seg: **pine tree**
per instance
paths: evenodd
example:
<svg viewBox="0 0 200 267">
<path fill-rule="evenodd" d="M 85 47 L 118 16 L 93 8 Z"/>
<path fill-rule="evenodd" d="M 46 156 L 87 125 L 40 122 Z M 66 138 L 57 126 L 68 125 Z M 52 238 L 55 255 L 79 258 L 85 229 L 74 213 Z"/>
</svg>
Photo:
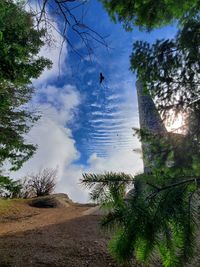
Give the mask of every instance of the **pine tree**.
<svg viewBox="0 0 200 267">
<path fill-rule="evenodd" d="M 36 148 L 35 146 L 25 141 L 24 136 L 38 117 L 27 108 L 27 104 L 30 100 L 34 91 L 32 84 L 32 78 L 38 78 L 45 67 L 50 67 L 52 63 L 48 60 L 38 56 L 39 50 L 44 44 L 42 39 L 45 33 L 43 30 L 36 30 L 30 13 L 26 12 L 20 4 L 14 4 L 11 0 L 0 1 L 0 169 L 5 162 L 9 162 L 12 170 L 16 170 L 20 168 L 22 164 L 32 156 Z"/>
</svg>

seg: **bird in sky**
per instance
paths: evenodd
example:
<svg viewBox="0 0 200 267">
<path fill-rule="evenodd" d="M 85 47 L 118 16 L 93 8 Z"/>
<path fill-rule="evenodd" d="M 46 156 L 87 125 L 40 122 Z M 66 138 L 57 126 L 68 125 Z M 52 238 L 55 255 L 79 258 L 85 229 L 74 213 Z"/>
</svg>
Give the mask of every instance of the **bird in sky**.
<svg viewBox="0 0 200 267">
<path fill-rule="evenodd" d="M 101 72 L 100 73 L 99 79 L 100 85 L 102 83 L 105 78 Z"/>
</svg>

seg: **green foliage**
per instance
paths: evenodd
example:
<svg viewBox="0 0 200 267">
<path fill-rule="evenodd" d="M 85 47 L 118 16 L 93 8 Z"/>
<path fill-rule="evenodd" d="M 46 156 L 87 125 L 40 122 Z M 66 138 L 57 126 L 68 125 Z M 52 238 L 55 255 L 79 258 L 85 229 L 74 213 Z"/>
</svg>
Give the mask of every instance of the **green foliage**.
<svg viewBox="0 0 200 267">
<path fill-rule="evenodd" d="M 14 83 L 18 85 L 25 85 L 30 84 L 32 78 L 37 78 L 41 73 L 46 66 L 50 66 L 50 61 L 41 57 L 36 57 L 40 49 L 43 44 L 42 38 L 44 35 L 44 31 L 42 30 L 39 31 L 34 29 L 33 21 L 31 15 L 25 11 L 23 9 L 20 5 L 16 5 L 11 2 L 13 1 L 1 1 L 0 8 L 0 27 L 3 38 L 0 44 L 0 56 L 1 60 L 0 71 L 0 80 L 4 79 Z"/>
<path fill-rule="evenodd" d="M 36 148 L 36 147 L 31 144 L 26 143 L 23 136 L 28 132 L 33 123 L 38 119 L 38 116 L 29 111 L 26 104 L 29 102 L 34 91 L 31 82 L 33 78 L 37 78 L 46 67 L 51 67 L 51 62 L 45 58 L 37 56 L 38 53 L 43 44 L 42 39 L 44 35 L 44 31 L 35 29 L 31 15 L 24 10 L 20 4 L 15 4 L 9 0 L 4 1 L 0 1 L 0 85 L 0 168 L 4 163 L 9 161 L 11 165 L 11 170 L 16 170 L 20 168 L 22 164 L 32 156 Z"/>
<path fill-rule="evenodd" d="M 188 17 L 199 12 L 199 0 L 178 0 L 174 1 L 168 0 L 151 0 L 147 1 L 135 0 L 100 0 L 111 17 L 115 22 L 118 21 L 123 23 L 125 29 L 130 30 L 134 25 L 142 27 L 148 29 L 148 30 L 153 28 L 162 26 L 173 22 L 178 19 L 185 21 Z"/>
<path fill-rule="evenodd" d="M 180 175 L 180 171 L 185 172 L 189 169 L 194 168 L 193 166 L 195 157 L 198 158 L 199 154 L 197 148 L 199 144 L 197 140 L 193 140 L 191 141 L 192 137 L 186 133 L 185 135 L 169 132 L 162 135 L 150 132 L 146 129 L 142 129 L 136 132 L 140 140 L 143 144 L 143 159 L 146 165 L 152 170 L 156 173 L 160 173 L 164 170 L 165 172 L 173 170 L 175 175 Z M 198 175 L 196 171 L 194 175 Z M 176 170 L 178 173 L 176 174 Z M 195 160 L 198 161 L 198 159 Z"/>
<path fill-rule="evenodd" d="M 125 196 L 126 192 L 126 185 L 129 185 L 132 181 L 133 183 L 133 177 L 124 173 L 117 173 L 107 172 L 104 174 L 89 174 L 87 173 L 83 174 L 83 178 L 81 181 L 82 184 L 90 189 L 93 188 L 93 189 L 90 196 L 93 201 L 95 201 L 108 208 L 111 207 L 117 203 L 121 203 L 121 202 Z"/>
<path fill-rule="evenodd" d="M 162 115 L 164 116 L 173 110 L 176 115 L 180 112 L 188 114 L 189 111 L 195 110 L 195 114 L 199 113 L 199 87 L 199 79 L 200 57 L 199 51 L 200 47 L 200 26 L 199 15 L 189 20 L 178 33 L 175 39 L 171 40 L 158 40 L 155 44 L 151 45 L 147 42 L 137 41 L 133 47 L 133 53 L 131 57 L 131 68 L 133 71 L 137 71 L 138 78 L 142 81 L 144 86 L 150 93 L 156 101 L 157 106 Z M 200 122 L 197 120 L 196 124 Z"/>
<path fill-rule="evenodd" d="M 0 176 L 0 197 L 9 198 L 17 198 L 20 193 L 21 189 L 21 185 L 20 181 L 16 181 L 4 176 Z"/>
<path fill-rule="evenodd" d="M 139 261 L 148 263 L 158 259 L 158 255 L 164 267 L 171 267 L 184 266 L 187 261 L 192 257 L 195 244 L 195 232 L 197 223 L 199 220 L 198 216 L 199 200 L 199 193 L 200 177 L 193 176 L 185 178 L 179 177 L 171 170 L 170 176 L 168 168 L 165 173 L 163 168 L 162 173 L 143 174 L 139 175 L 134 178 L 123 174 L 117 174 L 107 173 L 103 175 L 91 175 L 93 174 L 84 175 L 84 183 L 90 187 L 96 185 L 94 191 L 100 200 L 99 195 L 106 191 L 110 198 L 103 198 L 102 204 L 105 208 L 105 201 L 110 202 L 107 207 L 109 212 L 102 221 L 102 226 L 109 226 L 112 230 L 114 234 L 109 246 L 109 248 L 114 257 L 121 262 L 127 262 L 135 258 Z M 119 182 L 121 188 L 125 188 L 134 182 L 134 189 L 125 197 L 119 189 Z M 115 193 L 113 198 L 113 188 L 116 187 Z M 113 181 L 117 181 L 117 186 Z"/>
</svg>

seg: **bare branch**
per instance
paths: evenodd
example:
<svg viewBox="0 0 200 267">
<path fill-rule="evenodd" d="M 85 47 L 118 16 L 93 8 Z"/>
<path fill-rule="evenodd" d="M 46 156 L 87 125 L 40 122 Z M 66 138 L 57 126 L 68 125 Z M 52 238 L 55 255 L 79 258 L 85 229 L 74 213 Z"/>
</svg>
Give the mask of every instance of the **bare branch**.
<svg viewBox="0 0 200 267">
<path fill-rule="evenodd" d="M 195 177 L 179 177 L 177 178 L 182 178 L 182 179 L 184 178 L 184 180 L 174 183 L 167 185 L 168 186 L 158 187 L 157 186 L 147 183 L 147 184 L 155 188 L 156 190 L 150 194 L 147 198 L 151 198 L 156 196 L 159 193 L 166 190 L 171 189 L 175 187 L 176 187 L 188 184 L 195 182 L 196 183 L 200 183 L 200 178 L 199 176 L 195 176 Z"/>
<path fill-rule="evenodd" d="M 54 190 L 56 185 L 57 175 L 57 169 L 54 169 L 46 168 L 44 169 L 39 171 L 38 173 L 29 175 L 26 179 L 27 179 L 28 183 L 27 190 L 36 196 L 43 196 L 51 194 Z"/>
<path fill-rule="evenodd" d="M 83 49 L 90 57 L 94 52 L 94 46 L 91 41 L 93 41 L 109 49 L 109 47 L 105 39 L 106 38 L 90 27 L 84 24 L 84 18 L 85 14 L 82 14 L 80 19 L 76 12 L 75 14 L 73 11 L 78 8 L 83 8 L 87 3 L 87 1 L 71 0 L 37 0 L 36 4 L 39 10 L 37 10 L 33 13 L 37 22 L 37 27 L 43 27 L 47 32 L 47 37 L 50 34 L 49 29 L 53 28 L 55 31 L 55 26 L 53 26 L 52 16 L 54 21 L 61 24 L 58 25 L 57 32 L 62 36 L 63 40 L 61 46 L 61 50 L 62 52 L 63 45 L 65 41 L 76 55 L 82 58 L 84 53 L 82 50 L 81 54 L 76 48 L 77 42 L 81 41 L 84 45 Z M 73 34 L 74 36 L 76 41 L 73 41 Z M 29 4 L 32 1 L 28 0 Z M 61 56 L 61 52 L 60 53 L 60 58 Z"/>
</svg>

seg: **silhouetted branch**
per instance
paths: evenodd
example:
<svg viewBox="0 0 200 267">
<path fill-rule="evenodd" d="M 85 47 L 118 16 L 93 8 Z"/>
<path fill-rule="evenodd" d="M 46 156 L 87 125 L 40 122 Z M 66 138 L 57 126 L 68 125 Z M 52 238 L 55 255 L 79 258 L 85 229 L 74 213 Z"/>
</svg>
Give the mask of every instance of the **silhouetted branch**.
<svg viewBox="0 0 200 267">
<path fill-rule="evenodd" d="M 76 8 L 83 9 L 88 1 L 72 0 L 37 0 L 35 11 L 33 6 L 31 6 L 31 1 L 29 0 L 28 1 L 29 6 L 35 17 L 37 24 L 38 28 L 43 27 L 47 32 L 47 37 L 50 39 L 51 35 L 49 30 L 57 28 L 56 31 L 62 36 L 63 40 L 61 47 L 61 52 L 65 40 L 72 50 L 72 51 L 80 57 L 83 57 L 84 53 L 90 56 L 94 53 L 94 48 L 93 41 L 109 49 L 109 47 L 106 41 L 106 37 L 103 36 L 83 22 L 85 14 L 79 17 L 77 13 L 73 12 Z M 79 52 L 76 46 L 80 41 L 83 45 L 83 50 L 86 52 Z M 56 21 L 58 28 L 53 25 Z"/>
<path fill-rule="evenodd" d="M 180 178 L 184 178 L 184 180 L 174 183 L 170 184 L 166 186 L 160 187 L 158 187 L 155 185 L 148 183 L 147 184 L 156 189 L 155 191 L 150 194 L 147 198 L 151 198 L 154 197 L 161 192 L 169 189 L 173 189 L 172 188 L 184 185 L 194 182 L 196 183 L 200 183 L 200 177 L 177 177 Z"/>
</svg>

